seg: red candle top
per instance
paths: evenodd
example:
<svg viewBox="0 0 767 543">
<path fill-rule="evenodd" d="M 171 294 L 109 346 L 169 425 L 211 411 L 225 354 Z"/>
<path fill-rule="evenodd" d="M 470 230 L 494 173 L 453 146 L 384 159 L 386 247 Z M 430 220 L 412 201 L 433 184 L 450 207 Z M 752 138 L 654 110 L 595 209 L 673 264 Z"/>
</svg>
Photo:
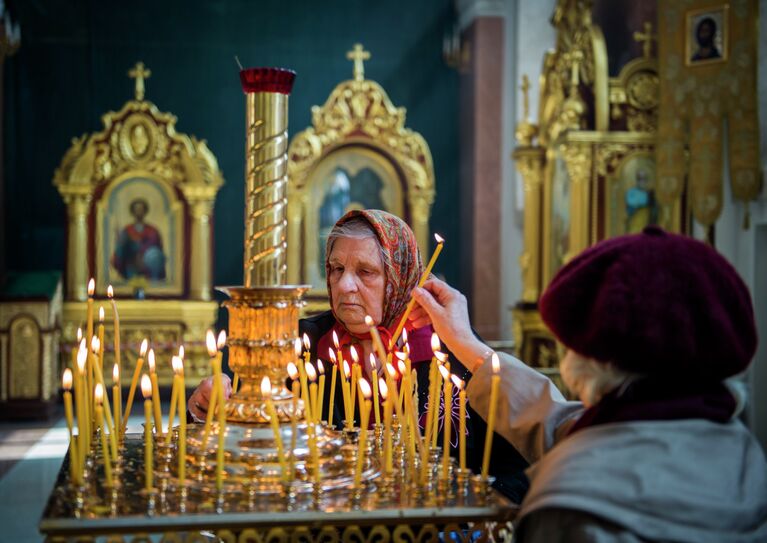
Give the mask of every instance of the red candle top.
<svg viewBox="0 0 767 543">
<path fill-rule="evenodd" d="M 262 68 L 254 68 L 244 69 L 240 71 L 240 77 L 242 86 L 245 93 L 264 92 L 274 92 L 289 95 L 292 89 L 293 83 L 297 72 L 291 70 L 280 68 Z"/>
</svg>

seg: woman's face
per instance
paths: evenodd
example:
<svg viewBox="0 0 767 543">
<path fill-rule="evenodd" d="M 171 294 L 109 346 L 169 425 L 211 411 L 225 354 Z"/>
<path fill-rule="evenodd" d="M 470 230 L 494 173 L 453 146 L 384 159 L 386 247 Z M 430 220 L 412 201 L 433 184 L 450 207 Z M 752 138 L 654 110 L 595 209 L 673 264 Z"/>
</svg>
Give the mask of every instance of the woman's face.
<svg viewBox="0 0 767 543">
<path fill-rule="evenodd" d="M 386 279 L 378 241 L 373 238 L 356 239 L 352 238 L 337 238 L 334 243 L 328 260 L 329 266 L 328 274 L 334 312 L 350 332 L 357 334 L 364 334 L 369 330 L 364 321 L 366 315 L 370 315 L 377 326 L 383 318 L 383 307 Z"/>
</svg>

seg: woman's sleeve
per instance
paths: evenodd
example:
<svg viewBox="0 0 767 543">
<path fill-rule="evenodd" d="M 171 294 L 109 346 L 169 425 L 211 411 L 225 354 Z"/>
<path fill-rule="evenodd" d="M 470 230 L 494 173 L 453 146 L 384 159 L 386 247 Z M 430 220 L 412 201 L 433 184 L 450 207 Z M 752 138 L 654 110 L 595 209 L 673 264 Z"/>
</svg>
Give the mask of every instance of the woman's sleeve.
<svg viewBox="0 0 767 543">
<path fill-rule="evenodd" d="M 498 395 L 495 431 L 512 444 L 529 463 L 535 462 L 565 434 L 571 425 L 583 412 L 583 405 L 579 402 L 566 400 L 561 393 L 549 379 L 517 359 L 504 353 L 499 353 L 501 378 Z M 474 373 L 467 387 L 467 396 L 473 408 L 483 419 L 488 420 L 492 371 L 490 361 L 486 361 Z"/>
</svg>

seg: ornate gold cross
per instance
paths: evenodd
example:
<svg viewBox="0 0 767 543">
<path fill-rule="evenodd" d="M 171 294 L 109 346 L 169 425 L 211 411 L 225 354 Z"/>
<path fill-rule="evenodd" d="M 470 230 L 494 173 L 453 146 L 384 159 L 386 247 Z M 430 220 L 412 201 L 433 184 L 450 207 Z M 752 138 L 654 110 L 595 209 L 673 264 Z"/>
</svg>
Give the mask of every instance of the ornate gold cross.
<svg viewBox="0 0 767 543">
<path fill-rule="evenodd" d="M 144 86 L 145 79 L 151 78 L 151 70 L 146 69 L 143 62 L 138 62 L 128 73 L 129 77 L 135 79 L 135 100 L 140 101 L 144 100 L 145 90 L 145 84 Z"/>
<path fill-rule="evenodd" d="M 633 38 L 634 40 L 642 43 L 643 51 L 643 58 L 651 58 L 652 41 L 657 40 L 657 36 L 652 33 L 652 22 L 644 22 L 644 32 L 633 32 Z"/>
<path fill-rule="evenodd" d="M 365 51 L 361 43 L 354 44 L 353 50 L 347 52 L 347 59 L 354 61 L 353 76 L 355 81 L 364 81 L 364 61 L 370 59 L 371 55 L 369 51 Z"/>
</svg>

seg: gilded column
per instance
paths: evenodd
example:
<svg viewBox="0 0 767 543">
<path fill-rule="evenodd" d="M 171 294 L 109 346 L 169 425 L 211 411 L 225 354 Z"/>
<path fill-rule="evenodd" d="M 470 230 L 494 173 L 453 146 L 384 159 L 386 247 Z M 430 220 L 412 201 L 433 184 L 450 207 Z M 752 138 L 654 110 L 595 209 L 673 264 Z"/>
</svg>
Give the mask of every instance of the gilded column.
<svg viewBox="0 0 767 543">
<path fill-rule="evenodd" d="M 211 264 L 213 260 L 211 253 L 211 216 L 214 202 L 210 199 L 201 199 L 197 200 L 190 200 L 191 233 L 190 298 L 205 301 L 211 300 L 212 283 L 211 278 Z"/>
<path fill-rule="evenodd" d="M 590 245 L 589 232 L 589 217 L 590 187 L 592 160 L 592 152 L 591 145 L 587 143 L 580 143 L 568 142 L 563 145 L 563 152 L 570 181 L 570 226 L 569 251 L 564 257 L 564 263 L 569 262 L 572 258 Z"/>
<path fill-rule="evenodd" d="M 87 249 L 88 239 L 88 228 L 87 221 L 91 200 L 91 194 L 63 194 L 63 199 L 67 206 L 68 220 L 68 244 L 67 255 L 80 255 L 84 258 L 69 258 L 67 264 L 66 291 L 70 300 L 85 301 L 87 297 L 88 263 L 85 257 L 88 253 Z"/>
<path fill-rule="evenodd" d="M 541 231 L 543 207 L 542 202 L 543 170 L 545 149 L 537 147 L 522 147 L 516 149 L 512 156 L 522 177 L 524 189 L 524 226 L 523 251 L 520 257 L 520 265 L 522 277 L 522 303 L 533 303 L 537 302 L 541 289 Z"/>
<path fill-rule="evenodd" d="M 246 96 L 246 145 L 244 283 L 245 287 L 273 286 L 286 284 L 287 274 L 286 260 L 287 256 L 287 193 L 288 99 L 295 76 L 293 71 L 274 68 L 258 68 L 241 71 L 241 79 Z"/>
</svg>

